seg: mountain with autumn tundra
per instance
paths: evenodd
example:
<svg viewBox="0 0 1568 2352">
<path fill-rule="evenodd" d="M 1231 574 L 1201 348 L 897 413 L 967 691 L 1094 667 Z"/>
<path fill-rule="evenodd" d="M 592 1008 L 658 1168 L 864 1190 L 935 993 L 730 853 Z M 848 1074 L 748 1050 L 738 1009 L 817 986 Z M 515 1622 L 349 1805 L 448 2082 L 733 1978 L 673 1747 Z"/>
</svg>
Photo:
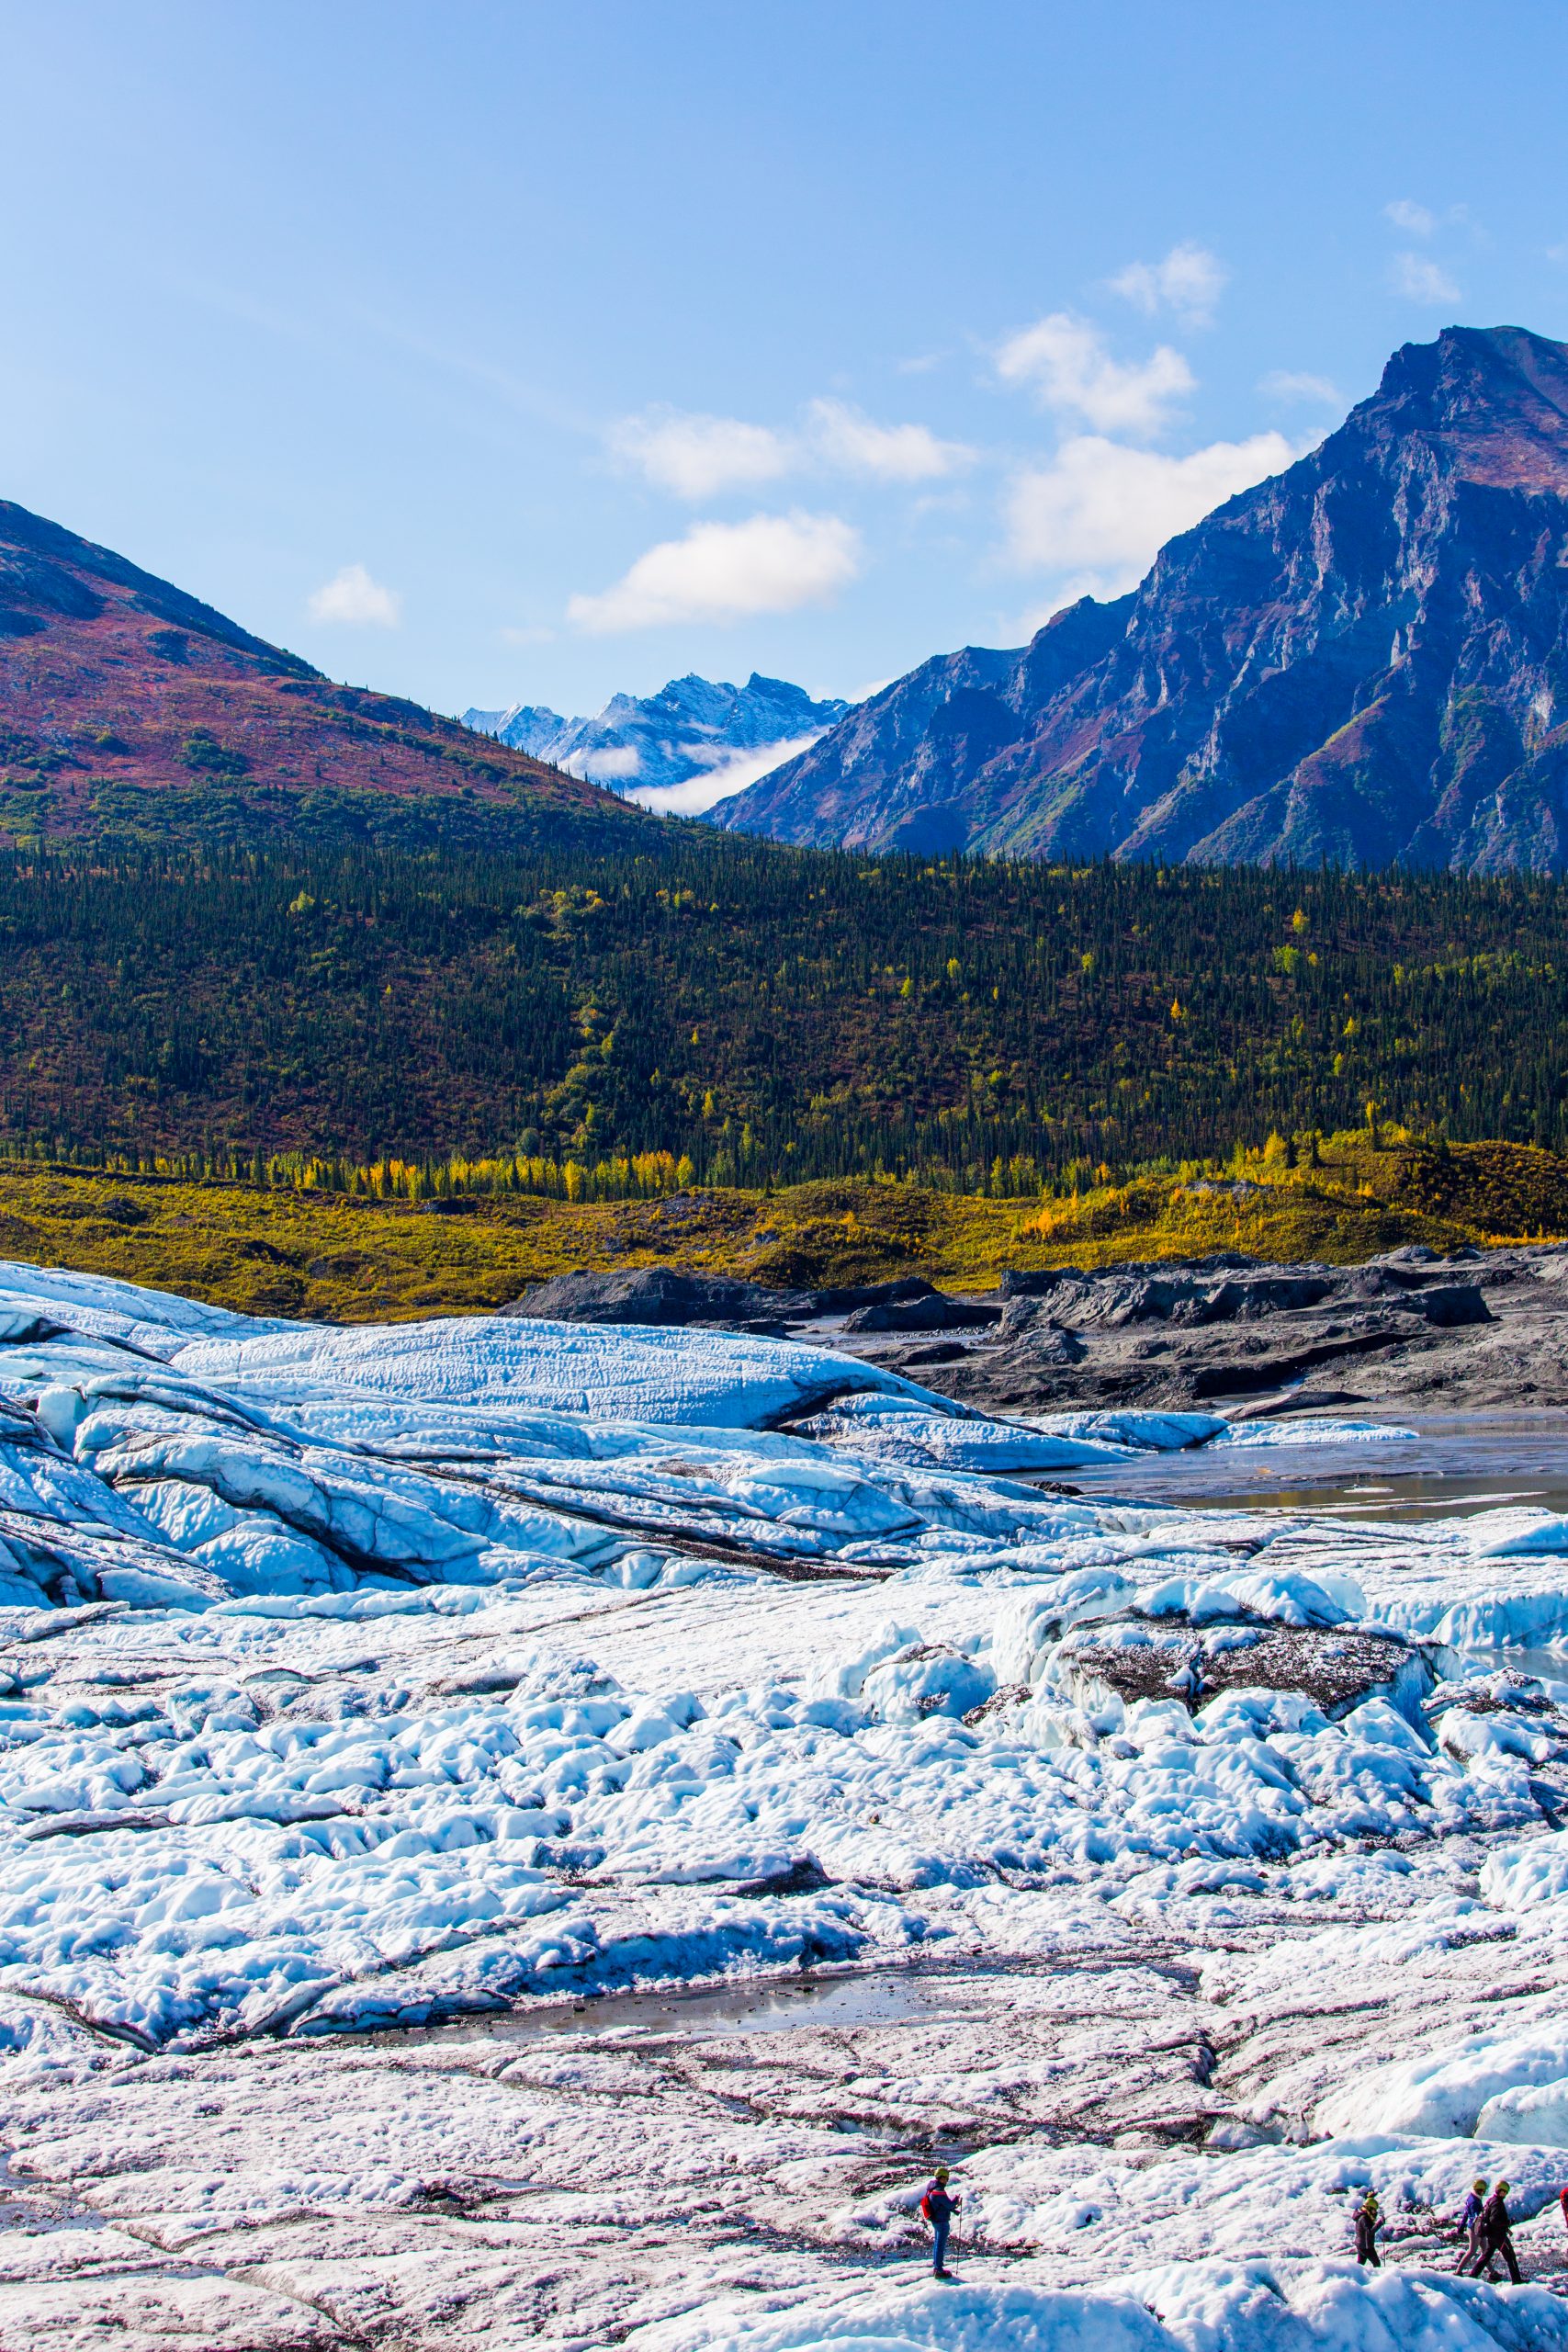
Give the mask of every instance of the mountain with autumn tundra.
<svg viewBox="0 0 1568 2352">
<path fill-rule="evenodd" d="M 812 745 L 712 811 L 721 825 L 793 843 L 1046 857 L 1416 865 L 1485 873 L 1568 866 L 1568 345 L 1507 327 L 1452 330 L 1394 354 L 1375 393 L 1314 452 L 1168 543 L 1135 593 L 1061 611 L 1021 650 L 970 649 L 933 659 L 838 718 Z M 386 842 L 578 841 L 586 849 L 657 835 L 664 824 L 597 784 L 399 698 L 341 685 L 130 562 L 15 505 L 0 503 L 0 839 L 236 839 L 342 831 Z"/>
<path fill-rule="evenodd" d="M 716 822 L 790 842 L 1042 857 L 1413 865 L 1483 873 L 1559 870 L 1568 864 L 1568 347 L 1517 328 L 1455 329 L 1394 354 L 1375 393 L 1314 451 L 1168 542 L 1134 594 L 1062 610 L 1020 651 L 969 649 L 928 662 L 852 710 L 814 745 L 714 811 Z"/>
<path fill-rule="evenodd" d="M 0 501 L 0 843 L 91 837 L 118 842 L 262 842 L 275 835 L 356 837 L 395 847 L 442 842 L 526 846 L 568 839 L 593 845 L 650 821 L 599 788 L 398 697 L 340 684 L 132 562 L 15 504 Z"/>
</svg>

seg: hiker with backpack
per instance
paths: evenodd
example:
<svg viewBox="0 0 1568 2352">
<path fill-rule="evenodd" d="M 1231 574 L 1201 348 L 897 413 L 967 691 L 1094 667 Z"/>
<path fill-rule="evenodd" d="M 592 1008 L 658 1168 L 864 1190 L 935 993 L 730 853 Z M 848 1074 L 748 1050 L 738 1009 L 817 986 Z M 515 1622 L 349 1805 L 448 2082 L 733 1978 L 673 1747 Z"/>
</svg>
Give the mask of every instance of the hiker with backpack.
<svg viewBox="0 0 1568 2352">
<path fill-rule="evenodd" d="M 1462 2274 L 1469 2264 L 1478 2256 L 1481 2244 L 1481 2219 L 1490 2184 L 1485 2177 L 1476 2177 L 1466 2195 L 1461 2212 L 1456 2234 L 1465 2241 L 1465 2248 L 1457 2266 L 1458 2271 Z"/>
<path fill-rule="evenodd" d="M 922 2217 L 931 2226 L 933 2233 L 932 2262 L 933 2276 L 946 2280 L 951 2275 L 945 2267 L 946 2248 L 953 2220 L 963 2199 L 949 2194 L 947 2186 L 950 2177 L 948 2166 L 939 2165 L 920 2200 L 919 2211 Z"/>
<path fill-rule="evenodd" d="M 1511 2236 L 1511 2225 L 1506 2200 L 1510 2183 L 1499 2179 L 1483 2206 L 1474 2228 L 1479 2244 L 1473 2258 L 1469 2253 L 1460 2266 L 1461 2274 L 1491 2277 L 1493 2263 L 1500 2254 L 1506 2264 L 1511 2281 L 1521 2284 L 1521 2275 Z"/>
<path fill-rule="evenodd" d="M 1381 2221 L 1381 2209 L 1375 2190 L 1369 2188 L 1361 2203 L 1356 2210 L 1354 2220 L 1357 2266 L 1382 2267 L 1376 2247 L 1376 2235 Z"/>
</svg>

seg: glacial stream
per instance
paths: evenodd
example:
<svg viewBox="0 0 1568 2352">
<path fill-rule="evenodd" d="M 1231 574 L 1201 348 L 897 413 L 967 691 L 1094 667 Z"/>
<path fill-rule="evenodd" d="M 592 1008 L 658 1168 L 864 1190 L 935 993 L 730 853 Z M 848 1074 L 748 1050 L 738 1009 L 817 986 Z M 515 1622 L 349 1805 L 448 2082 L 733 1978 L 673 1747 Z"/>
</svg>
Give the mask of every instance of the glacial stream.
<svg viewBox="0 0 1568 2352">
<path fill-rule="evenodd" d="M 1410 1442 L 1378 1449 L 1371 1462 L 1364 1444 L 1276 1443 L 1250 1454 L 1247 1448 L 1153 1455 L 1134 1464 L 1074 1470 L 1069 1482 L 1087 1497 L 1179 1504 L 1183 1508 L 1229 1510 L 1266 1509 L 1359 1521 L 1449 1519 L 1510 1505 L 1568 1513 L 1568 1411 L 1558 1409 L 1425 1417 L 1392 1410 L 1378 1416 L 1415 1433 Z"/>
</svg>

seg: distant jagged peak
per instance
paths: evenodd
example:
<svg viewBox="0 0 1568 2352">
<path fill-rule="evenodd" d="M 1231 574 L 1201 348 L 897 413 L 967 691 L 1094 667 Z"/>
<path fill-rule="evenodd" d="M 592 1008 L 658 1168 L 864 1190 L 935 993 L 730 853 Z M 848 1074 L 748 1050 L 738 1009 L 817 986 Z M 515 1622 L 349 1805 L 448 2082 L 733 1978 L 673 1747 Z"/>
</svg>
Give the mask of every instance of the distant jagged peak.
<svg viewBox="0 0 1568 2352">
<path fill-rule="evenodd" d="M 574 774 L 678 813 L 697 813 L 810 746 L 846 714 L 851 706 L 840 698 L 815 698 L 800 685 L 752 672 L 743 686 L 687 673 L 643 697 L 618 692 L 593 717 L 564 718 L 547 707 L 519 704 L 501 712 L 469 708 L 463 723 Z"/>
</svg>

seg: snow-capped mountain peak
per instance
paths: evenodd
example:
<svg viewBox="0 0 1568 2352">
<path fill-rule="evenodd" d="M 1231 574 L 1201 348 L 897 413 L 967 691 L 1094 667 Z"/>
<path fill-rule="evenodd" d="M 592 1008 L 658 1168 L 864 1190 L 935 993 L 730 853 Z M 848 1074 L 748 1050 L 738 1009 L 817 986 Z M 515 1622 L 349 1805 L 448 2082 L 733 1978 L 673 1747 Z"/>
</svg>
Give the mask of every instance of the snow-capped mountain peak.
<svg viewBox="0 0 1568 2352">
<path fill-rule="evenodd" d="M 502 711 L 471 708 L 463 714 L 464 724 L 583 778 L 604 784 L 649 807 L 671 813 L 698 813 L 749 785 L 812 744 L 851 707 L 839 699 L 815 700 L 800 686 L 752 673 L 742 687 L 688 674 L 641 698 L 617 693 L 594 718 L 564 718 L 547 707 L 519 705 Z"/>
</svg>

